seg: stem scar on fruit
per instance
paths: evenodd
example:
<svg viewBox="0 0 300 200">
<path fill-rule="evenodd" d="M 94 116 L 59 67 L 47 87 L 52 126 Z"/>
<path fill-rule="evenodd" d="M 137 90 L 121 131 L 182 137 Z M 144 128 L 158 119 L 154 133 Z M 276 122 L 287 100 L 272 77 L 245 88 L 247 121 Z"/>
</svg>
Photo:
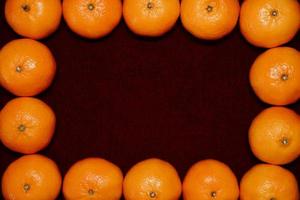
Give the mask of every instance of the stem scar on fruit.
<svg viewBox="0 0 300 200">
<path fill-rule="evenodd" d="M 208 5 L 206 9 L 208 13 L 209 11 L 209 13 L 213 11 L 213 7 L 210 5 Z"/>
<path fill-rule="evenodd" d="M 94 193 L 95 193 L 93 189 L 90 189 L 89 188 L 88 193 L 90 196 L 94 195 Z"/>
<path fill-rule="evenodd" d="M 30 10 L 30 6 L 28 4 L 24 4 L 20 7 L 26 12 L 29 12 Z"/>
<path fill-rule="evenodd" d="M 281 77 L 281 78 L 283 81 L 287 81 L 289 77 L 288 76 L 287 74 L 283 74 Z"/>
<path fill-rule="evenodd" d="M 271 11 L 271 15 L 274 17 L 278 16 L 278 10 L 275 10 L 275 9 Z"/>
<path fill-rule="evenodd" d="M 148 1 L 147 6 L 148 9 L 152 9 L 154 6 L 155 5 L 151 2 L 149 2 Z"/>
<path fill-rule="evenodd" d="M 214 198 L 217 196 L 217 192 L 213 191 L 212 193 L 211 191 L 211 197 Z"/>
<path fill-rule="evenodd" d="M 90 11 L 94 10 L 95 6 L 93 5 L 95 4 L 89 3 L 87 7 Z"/>
<path fill-rule="evenodd" d="M 29 184 L 25 183 L 23 186 L 23 188 L 26 194 L 31 188 L 31 186 Z"/>
<path fill-rule="evenodd" d="M 156 198 L 157 196 L 157 194 L 156 193 L 152 191 L 152 192 L 149 193 L 150 198 Z"/>
<path fill-rule="evenodd" d="M 18 127 L 18 129 L 20 132 L 24 132 L 26 130 L 26 126 L 22 124 Z"/>
<path fill-rule="evenodd" d="M 279 141 L 284 145 L 288 145 L 289 143 L 289 139 L 285 137 L 284 137 Z"/>
</svg>

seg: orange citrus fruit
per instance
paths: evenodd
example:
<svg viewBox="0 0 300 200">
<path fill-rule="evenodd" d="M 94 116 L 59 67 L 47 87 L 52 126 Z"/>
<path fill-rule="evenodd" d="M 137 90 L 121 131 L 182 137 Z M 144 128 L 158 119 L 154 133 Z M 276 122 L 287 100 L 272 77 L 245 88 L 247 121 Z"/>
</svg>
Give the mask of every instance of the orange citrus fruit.
<svg viewBox="0 0 300 200">
<path fill-rule="evenodd" d="M 15 32 L 22 36 L 34 39 L 41 39 L 47 37 L 57 29 L 60 23 L 62 13 L 62 9 L 60 0 L 6 0 L 5 9 L 5 16 L 8 23 L 12 28 Z"/>
<path fill-rule="evenodd" d="M 252 87 L 259 98 L 263 101 L 270 104 L 277 105 L 285 105 L 293 103 L 299 99 L 300 95 L 300 53 L 295 49 L 287 47 L 278 47 L 276 48 L 270 49 L 260 55 L 255 61 L 251 68 L 250 73 L 250 82 Z"/>
<path fill-rule="evenodd" d="M 83 37 L 94 39 L 100 38 L 107 35 L 117 26 L 120 21 L 122 14 L 122 4 L 121 0 L 63 0 L 63 15 L 66 22 L 72 31 Z"/>
<path fill-rule="evenodd" d="M 33 96 L 38 94 L 48 88 L 52 81 L 54 77 L 56 70 L 56 63 L 54 58 L 51 52 L 46 46 L 39 42 L 29 39 L 18 39 L 12 41 L 8 43 L 1 49 L 0 54 L 0 82 L 2 86 L 12 93 L 18 96 Z"/>
<path fill-rule="evenodd" d="M 97 158 L 89 158 L 76 162 L 69 170 L 65 176 L 63 186 L 63 191 L 64 195 L 67 200 L 76 200 L 80 199 L 82 200 L 86 199 L 109 200 L 119 200 L 122 194 L 122 186 L 123 176 L 121 170 L 115 165 L 110 162 L 103 159 Z"/>
<path fill-rule="evenodd" d="M 183 196 L 185 200 L 210 200 L 214 199 L 219 200 L 237 200 L 239 196 L 239 187 L 238 182 L 236 177 L 230 168 L 225 164 L 221 162 L 214 160 L 208 159 L 210 160 L 204 160 L 197 163 L 192 166 L 187 173 L 183 182 Z"/>
<path fill-rule="evenodd" d="M 181 192 L 181 182 L 175 168 L 170 164 L 168 162 L 157 159 L 149 159 L 138 163 L 129 170 L 125 177 L 123 185 L 123 193 L 126 200 L 151 200 L 149 199 L 158 200 L 176 200 L 180 198 Z"/>
<path fill-rule="evenodd" d="M 286 164 L 296 159 L 300 154 L 300 117 L 293 111 L 287 108 L 281 107 L 271 107 L 261 112 L 253 121 L 250 127 L 249 132 L 249 140 L 251 148 L 256 157 L 265 162 L 273 164 Z"/>
<path fill-rule="evenodd" d="M 240 184 L 240 199 L 243 200 L 299 200 L 299 193 L 298 184 L 296 179 L 294 175 L 289 171 L 279 166 L 272 165 L 266 164 L 258 164 L 251 168 L 243 177 Z"/>
<path fill-rule="evenodd" d="M 179 0 L 124 0 L 123 4 L 123 13 L 125 21 L 130 30 L 139 35 L 144 36 L 149 36 L 151 37 L 160 36 L 169 31 L 175 24 L 180 14 L 180 4 Z"/>
<path fill-rule="evenodd" d="M 182 0 L 181 5 L 181 20 L 184 28 L 196 37 L 201 39 L 212 40 L 219 39 L 230 33 L 236 25 L 238 20 L 240 7 L 238 0 Z"/>
<path fill-rule="evenodd" d="M 259 47 L 271 48 L 274 47 L 279 46 L 288 42 L 295 36 L 299 29 L 300 25 L 300 8 L 298 0 L 245 0 L 241 6 L 240 19 L 240 28 L 242 33 L 247 40 L 252 44 Z"/>
<path fill-rule="evenodd" d="M 51 108 L 46 104 L 40 100 L 30 97 L 19 97 L 8 102 L 0 112 L 0 137 L 3 144 L 10 149 L 14 151 L 22 153 L 29 154 L 35 153 L 46 147 L 49 143 L 53 135 L 55 128 L 55 115 Z"/>
<path fill-rule="evenodd" d="M 10 164 L 4 173 L 2 179 L 2 191 L 3 197 L 7 200 L 54 200 L 58 195 L 60 191 L 62 182 L 60 173 L 58 168 L 54 161 L 44 156 L 38 155 L 26 155 L 16 160 Z"/>
</svg>

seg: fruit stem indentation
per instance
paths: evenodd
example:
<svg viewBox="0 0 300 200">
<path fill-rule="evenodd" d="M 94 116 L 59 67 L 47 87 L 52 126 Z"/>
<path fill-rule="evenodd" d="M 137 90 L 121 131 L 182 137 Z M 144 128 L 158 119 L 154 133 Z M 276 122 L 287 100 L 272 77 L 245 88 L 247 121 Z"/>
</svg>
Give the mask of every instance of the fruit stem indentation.
<svg viewBox="0 0 300 200">
<path fill-rule="evenodd" d="M 91 3 L 89 3 L 88 6 L 87 6 L 90 11 L 94 10 L 95 6 Z"/>
<path fill-rule="evenodd" d="M 274 17 L 278 16 L 278 11 L 276 10 L 272 10 L 271 13 L 272 16 Z"/>
<path fill-rule="evenodd" d="M 22 124 L 18 127 L 18 129 L 20 132 L 24 132 L 26 130 L 26 126 Z"/>
<path fill-rule="evenodd" d="M 149 193 L 150 198 L 156 198 L 157 194 L 156 193 L 152 191 L 152 192 Z"/>
<path fill-rule="evenodd" d="M 23 186 L 23 188 L 26 193 L 30 190 L 31 186 L 29 184 L 25 183 Z"/>
<path fill-rule="evenodd" d="M 90 196 L 94 195 L 94 193 L 95 193 L 93 189 L 90 189 L 89 188 L 88 193 Z"/>
<path fill-rule="evenodd" d="M 289 77 L 288 76 L 287 74 L 283 74 L 281 77 L 281 78 L 283 81 L 287 81 Z"/>
<path fill-rule="evenodd" d="M 217 196 L 217 192 L 213 191 L 212 193 L 211 191 L 211 197 L 215 198 Z"/>
<path fill-rule="evenodd" d="M 208 5 L 206 9 L 208 13 L 209 12 L 212 12 L 213 11 L 213 7 L 210 5 Z"/>
<path fill-rule="evenodd" d="M 29 12 L 30 10 L 30 6 L 26 4 L 24 4 L 21 6 L 22 8 L 25 12 Z"/>
<path fill-rule="evenodd" d="M 151 2 L 149 2 L 148 1 L 147 6 L 148 9 L 152 9 L 154 6 L 155 5 Z"/>
</svg>

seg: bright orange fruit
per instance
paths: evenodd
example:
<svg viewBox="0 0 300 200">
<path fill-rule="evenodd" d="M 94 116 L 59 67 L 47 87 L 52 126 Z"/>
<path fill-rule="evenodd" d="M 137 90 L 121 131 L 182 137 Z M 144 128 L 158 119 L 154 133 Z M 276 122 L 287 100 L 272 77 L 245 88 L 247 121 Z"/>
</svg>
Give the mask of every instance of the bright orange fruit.
<svg viewBox="0 0 300 200">
<path fill-rule="evenodd" d="M 28 39 L 18 39 L 12 41 L 8 43 L 1 49 L 0 54 L 0 80 L 1 86 L 17 96 L 33 96 L 38 94 L 46 89 L 51 84 L 55 74 L 56 70 L 56 63 L 54 58 L 52 54 L 48 48 L 41 43 L 34 40 Z"/>
<path fill-rule="evenodd" d="M 175 168 L 170 164 L 168 162 L 157 159 L 149 159 L 138 163 L 129 170 L 125 177 L 123 185 L 123 193 L 126 200 L 151 200 L 149 199 L 158 200 L 175 200 L 179 199 L 181 192 L 181 184 L 180 179 L 177 173 Z"/>
<path fill-rule="evenodd" d="M 40 100 L 34 98 L 28 97 L 21 97 L 12 100 L 8 102 L 0 112 L 0 137 L 3 144 L 10 149 L 17 152 L 28 154 L 36 153 L 47 146 L 51 140 L 55 129 L 55 115 L 51 108 L 46 104 Z"/>
<path fill-rule="evenodd" d="M 79 35 L 86 38 L 95 39 L 103 37 L 107 35 L 119 24 L 122 14 L 122 4 L 121 0 L 63 0 L 63 14 L 64 18 L 70 29 Z"/>
<path fill-rule="evenodd" d="M 236 177 L 230 168 L 225 164 L 221 162 L 214 160 L 208 159 L 210 160 L 204 160 L 197 163 L 192 166 L 187 173 L 183 182 L 183 196 L 185 200 L 210 200 L 214 199 L 219 200 L 237 200 L 239 196 L 239 187 L 238 182 Z"/>
<path fill-rule="evenodd" d="M 5 9 L 5 16 L 8 23 L 12 28 L 15 32 L 22 36 L 34 39 L 41 39 L 47 37 L 57 29 L 60 23 L 62 12 L 61 4 L 60 0 L 6 0 Z"/>
<path fill-rule="evenodd" d="M 50 159 L 44 156 L 38 155 L 26 155 L 16 160 L 10 164 L 4 173 L 2 179 L 2 191 L 3 197 L 7 200 L 54 200 L 58 195 L 60 191 L 62 182 L 60 173 L 58 168 L 56 164 Z"/>
<path fill-rule="evenodd" d="M 299 190 L 297 181 L 294 175 L 289 171 L 279 166 L 272 165 L 266 164 L 258 164 L 251 168 L 243 177 L 240 184 L 240 199 L 243 200 L 299 200 Z"/>
<path fill-rule="evenodd" d="M 282 107 L 271 107 L 261 112 L 253 121 L 249 130 L 249 140 L 251 148 L 256 157 L 265 162 L 273 164 L 286 164 L 296 159 L 300 154 L 300 117 L 293 111 L 289 109 Z"/>
<path fill-rule="evenodd" d="M 181 20 L 184 27 L 187 30 L 196 37 L 201 39 L 212 40 L 219 39 L 230 33 L 236 25 L 238 20 L 240 7 L 238 0 L 182 0 L 181 5 Z"/>
<path fill-rule="evenodd" d="M 124 0 L 123 4 L 123 13 L 125 21 L 130 30 L 139 35 L 144 36 L 148 36 L 152 37 L 156 36 L 160 36 L 164 34 L 170 30 L 175 24 L 180 14 L 180 4 L 179 0 Z"/>
<path fill-rule="evenodd" d="M 293 103 L 300 98 L 300 52 L 295 49 L 287 47 L 279 47 L 270 49 L 263 53 L 256 59 L 251 68 L 250 73 L 250 82 L 252 87 L 259 98 L 263 101 L 270 104 L 277 105 L 285 105 Z"/>
<path fill-rule="evenodd" d="M 300 6 L 298 0 L 245 0 L 242 5 L 240 15 L 240 28 L 242 33 L 247 40 L 252 44 L 259 47 L 271 48 L 274 47 L 279 46 L 288 42 L 295 36 L 299 29 L 300 25 Z"/>
<path fill-rule="evenodd" d="M 63 185 L 63 189 L 64 197 L 68 200 L 76 200 L 80 199 L 82 200 L 86 199 L 105 200 L 120 200 L 122 193 L 122 186 L 123 176 L 121 170 L 115 165 L 103 159 L 97 158 L 88 158 L 77 162 L 71 167 L 65 176 Z"/>
</svg>

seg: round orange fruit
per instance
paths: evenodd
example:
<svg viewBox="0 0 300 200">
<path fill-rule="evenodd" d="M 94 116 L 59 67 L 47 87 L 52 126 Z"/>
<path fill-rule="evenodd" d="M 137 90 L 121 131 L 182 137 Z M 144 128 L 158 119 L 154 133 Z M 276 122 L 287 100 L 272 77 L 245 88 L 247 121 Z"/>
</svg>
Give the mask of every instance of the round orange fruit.
<svg viewBox="0 0 300 200">
<path fill-rule="evenodd" d="M 62 182 L 60 173 L 58 168 L 54 161 L 44 156 L 38 155 L 26 155 L 16 160 L 10 164 L 4 173 L 2 179 L 2 191 L 3 197 L 7 200 L 54 200 L 58 195 L 60 191 Z"/>
<path fill-rule="evenodd" d="M 5 16 L 8 23 L 12 28 L 15 32 L 22 36 L 34 39 L 41 39 L 47 37 L 57 29 L 60 23 L 62 13 L 62 9 L 60 0 L 6 0 L 5 9 Z"/>
<path fill-rule="evenodd" d="M 196 37 L 202 39 L 210 40 L 214 40 L 219 39 L 230 33 L 236 25 L 238 20 L 240 7 L 238 0 L 182 0 L 181 5 L 181 20 L 184 28 Z"/>
<path fill-rule="evenodd" d="M 123 13 L 125 21 L 130 30 L 139 35 L 144 36 L 148 36 L 153 37 L 162 35 L 169 31 L 175 24 L 180 14 L 180 4 L 179 0 L 124 0 L 123 5 Z"/>
<path fill-rule="evenodd" d="M 123 193 L 126 200 L 151 200 L 149 199 L 158 200 L 176 200 L 180 198 L 181 192 L 181 182 L 175 168 L 170 164 L 168 162 L 157 159 L 149 159 L 138 163 L 129 170 L 125 177 L 123 184 Z"/>
<path fill-rule="evenodd" d="M 245 0 L 241 6 L 240 19 L 240 28 L 242 33 L 248 42 L 254 45 L 259 47 L 270 48 L 274 47 L 279 46 L 288 42 L 295 36 L 299 29 L 300 25 L 300 8 L 298 0 Z"/>
<path fill-rule="evenodd" d="M 47 146 L 51 140 L 55 129 L 55 115 L 51 108 L 46 104 L 40 100 L 30 97 L 19 97 L 8 102 L 0 112 L 0 137 L 3 144 L 10 149 L 14 151 L 26 154 L 30 154 L 35 153 L 41 150 Z"/>
<path fill-rule="evenodd" d="M 183 196 L 185 200 L 210 200 L 214 199 L 219 200 L 237 200 L 239 196 L 239 187 L 238 182 L 236 177 L 230 168 L 225 164 L 221 162 L 214 160 L 208 159 L 210 160 L 204 160 L 197 163 L 192 166 L 187 173 L 183 182 Z"/>
<path fill-rule="evenodd" d="M 90 199 L 103 200 L 120 200 L 122 193 L 122 186 L 123 176 L 121 170 L 117 166 L 110 162 L 100 158 L 87 158 L 82 160 L 75 163 L 68 171 L 65 176 L 63 184 L 63 193 L 66 200 Z"/>
<path fill-rule="evenodd" d="M 34 40 L 28 39 L 18 39 L 12 41 L 8 43 L 1 49 L 0 54 L 0 83 L 2 87 L 3 87 L 15 95 L 20 96 L 33 96 L 38 94 L 43 91 L 50 86 L 54 77 L 56 70 L 56 63 L 54 58 L 52 54 L 48 48 L 41 43 Z"/>
<path fill-rule="evenodd" d="M 288 47 L 279 47 L 270 49 L 261 54 L 255 61 L 250 70 L 250 82 L 253 89 L 258 97 L 263 101 L 270 104 L 277 105 L 285 105 L 293 103 L 299 99 L 300 95 L 300 52 L 295 49 Z"/>
<path fill-rule="evenodd" d="M 95 39 L 103 37 L 107 35 L 119 24 L 122 14 L 122 4 L 121 0 L 63 0 L 63 15 L 66 22 L 72 31 L 83 37 L 91 39 Z"/>
<path fill-rule="evenodd" d="M 279 166 L 272 165 L 266 164 L 258 164 L 251 168 L 243 177 L 240 184 L 240 200 L 279 200 L 283 199 L 284 200 L 299 200 L 299 190 L 297 181 L 294 175 L 289 171 Z"/>
<path fill-rule="evenodd" d="M 251 148 L 256 157 L 265 162 L 273 164 L 286 164 L 296 159 L 300 154 L 300 117 L 293 111 L 287 108 L 281 107 L 271 107 L 261 112 L 253 121 L 250 127 L 249 132 L 249 140 Z"/>
</svg>

